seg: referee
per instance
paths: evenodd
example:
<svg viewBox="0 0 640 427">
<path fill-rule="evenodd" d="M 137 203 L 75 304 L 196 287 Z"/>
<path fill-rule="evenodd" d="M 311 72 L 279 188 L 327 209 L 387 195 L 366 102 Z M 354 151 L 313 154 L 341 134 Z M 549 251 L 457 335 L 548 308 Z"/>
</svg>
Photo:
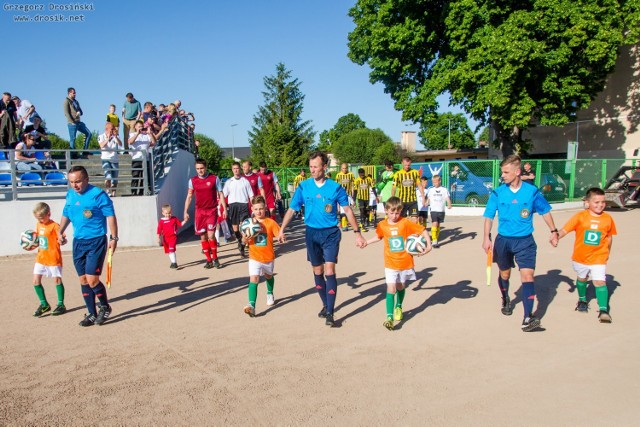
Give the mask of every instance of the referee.
<svg viewBox="0 0 640 427">
<path fill-rule="evenodd" d="M 420 185 L 420 176 L 419 172 L 411 168 L 412 160 L 408 157 L 404 157 L 402 160 L 403 169 L 395 173 L 393 177 L 393 186 L 391 191 L 391 195 L 400 198 L 403 203 L 403 209 L 400 216 L 409 218 L 413 222 L 417 222 L 418 218 L 418 210 L 416 188 L 417 187 L 422 199 L 422 205 L 426 206 L 426 200 L 424 190 Z"/>
</svg>

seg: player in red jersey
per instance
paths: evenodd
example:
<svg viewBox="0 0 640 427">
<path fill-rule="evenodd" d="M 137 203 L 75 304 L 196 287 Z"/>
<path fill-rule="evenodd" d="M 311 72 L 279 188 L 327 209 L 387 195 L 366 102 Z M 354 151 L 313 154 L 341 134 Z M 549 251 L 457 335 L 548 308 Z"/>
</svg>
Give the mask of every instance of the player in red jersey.
<svg viewBox="0 0 640 427">
<path fill-rule="evenodd" d="M 261 161 L 259 165 L 260 169 L 259 175 L 261 179 L 265 197 L 269 211 L 270 217 L 275 218 L 276 206 L 275 200 L 281 200 L 281 192 L 277 177 L 275 173 L 267 168 L 266 162 Z"/>
<path fill-rule="evenodd" d="M 209 269 L 215 267 L 220 268 L 217 253 L 217 242 L 215 238 L 215 233 L 217 222 L 218 210 L 218 204 L 222 205 L 223 216 L 226 216 L 226 205 L 222 191 L 222 185 L 220 179 L 216 176 L 207 172 L 206 161 L 202 159 L 197 159 L 195 166 L 197 175 L 191 178 L 188 184 L 189 188 L 185 203 L 183 219 L 186 223 L 189 219 L 188 211 L 193 197 L 195 194 L 195 215 L 194 222 L 196 235 L 200 235 L 202 249 L 207 261 L 204 268 Z"/>
<path fill-rule="evenodd" d="M 178 269 L 176 253 L 177 239 L 178 230 L 183 224 L 178 218 L 172 215 L 172 208 L 170 204 L 166 204 L 162 206 L 162 217 L 159 221 L 157 227 L 158 243 L 164 247 L 165 254 L 168 254 L 171 262 L 170 267 L 172 269 Z"/>
<path fill-rule="evenodd" d="M 253 172 L 252 167 L 252 162 L 246 159 L 242 164 L 243 175 L 249 182 L 253 191 L 254 196 L 260 195 L 265 197 L 265 193 L 263 187 L 262 181 L 259 175 Z M 252 206 L 249 202 L 249 214 L 252 215 Z"/>
</svg>

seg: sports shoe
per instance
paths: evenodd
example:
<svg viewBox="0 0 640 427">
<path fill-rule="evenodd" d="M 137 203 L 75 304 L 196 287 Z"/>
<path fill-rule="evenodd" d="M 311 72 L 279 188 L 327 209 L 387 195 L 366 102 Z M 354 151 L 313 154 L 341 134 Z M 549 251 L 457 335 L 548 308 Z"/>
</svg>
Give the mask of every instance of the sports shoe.
<svg viewBox="0 0 640 427">
<path fill-rule="evenodd" d="M 209 269 L 213 268 L 213 263 L 211 262 L 206 262 L 204 266 L 205 269 Z"/>
<path fill-rule="evenodd" d="M 439 246 L 438 240 L 433 240 L 432 243 L 432 247 L 434 248 L 438 248 Z"/>
<path fill-rule="evenodd" d="M 173 269 L 177 269 L 178 267 L 177 263 L 171 263 L 170 268 Z"/>
<path fill-rule="evenodd" d="M 599 312 L 598 319 L 600 323 L 611 323 L 612 321 L 612 319 L 610 315 L 607 311 L 602 310 Z"/>
<path fill-rule="evenodd" d="M 35 317 L 39 317 L 43 315 L 45 313 L 49 312 L 51 309 L 50 305 L 39 305 L 39 306 L 36 310 L 33 315 Z"/>
<path fill-rule="evenodd" d="M 244 307 L 244 313 L 245 313 L 251 317 L 255 317 L 255 309 L 253 306 L 249 305 L 248 305 Z"/>
<path fill-rule="evenodd" d="M 333 314 L 329 313 L 327 313 L 325 319 L 325 324 L 328 326 L 333 327 L 336 325 L 333 316 Z"/>
<path fill-rule="evenodd" d="M 218 269 L 222 268 L 221 267 L 221 265 L 218 259 L 214 259 L 213 262 L 214 267 Z"/>
<path fill-rule="evenodd" d="M 588 312 L 588 303 L 585 301 L 583 301 L 579 300 L 576 306 L 575 311 L 586 313 Z"/>
<path fill-rule="evenodd" d="M 267 306 L 273 306 L 275 303 L 275 298 L 273 294 L 267 294 Z"/>
<path fill-rule="evenodd" d="M 98 315 L 95 321 L 95 325 L 100 325 L 104 324 L 106 320 L 108 320 L 109 317 L 112 311 L 112 310 L 109 304 L 105 306 L 101 305 L 99 310 Z"/>
<path fill-rule="evenodd" d="M 393 315 L 393 317 L 395 321 L 399 321 L 403 320 L 403 312 L 401 307 L 395 307 Z"/>
<path fill-rule="evenodd" d="M 512 315 L 513 312 L 510 300 L 509 298 L 503 298 L 502 301 L 502 306 L 501 310 L 502 314 L 508 316 Z"/>
<path fill-rule="evenodd" d="M 62 304 L 59 305 L 58 304 L 54 310 L 53 310 L 51 314 L 54 316 L 61 315 L 65 313 L 66 313 L 66 307 Z"/>
<path fill-rule="evenodd" d="M 95 324 L 96 318 L 94 315 L 90 314 L 86 315 L 85 315 L 83 320 L 79 322 L 79 325 L 83 327 L 86 327 L 91 326 Z"/>
<path fill-rule="evenodd" d="M 327 313 L 326 306 L 323 306 L 321 310 L 318 314 L 318 317 L 322 318 L 326 318 L 327 317 Z"/>
<path fill-rule="evenodd" d="M 348 231 L 348 228 L 342 228 L 343 233 L 344 232 Z"/>
<path fill-rule="evenodd" d="M 522 330 L 525 332 L 529 332 L 534 330 L 540 326 L 540 320 L 533 316 L 530 316 L 525 318 L 522 323 Z"/>
<path fill-rule="evenodd" d="M 394 322 L 393 318 L 389 316 L 385 321 L 383 324 L 383 326 L 387 329 L 391 331 L 394 329 Z"/>
<path fill-rule="evenodd" d="M 240 255 L 242 258 L 246 258 L 245 249 L 245 245 L 239 245 L 239 251 Z"/>
</svg>

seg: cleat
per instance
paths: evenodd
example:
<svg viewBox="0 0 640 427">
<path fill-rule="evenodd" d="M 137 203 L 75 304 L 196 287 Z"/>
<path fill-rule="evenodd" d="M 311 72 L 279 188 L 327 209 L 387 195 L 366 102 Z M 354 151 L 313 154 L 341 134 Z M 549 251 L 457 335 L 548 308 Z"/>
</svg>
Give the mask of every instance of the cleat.
<svg viewBox="0 0 640 427">
<path fill-rule="evenodd" d="M 177 263 L 171 263 L 170 268 L 171 269 L 177 269 L 178 267 Z"/>
<path fill-rule="evenodd" d="M 49 312 L 51 309 L 50 305 L 40 305 L 36 310 L 33 315 L 35 317 L 39 317 L 43 315 L 45 313 Z"/>
<path fill-rule="evenodd" d="M 586 313 L 588 312 L 588 303 L 585 301 L 578 301 L 577 305 L 576 306 L 575 311 Z"/>
<path fill-rule="evenodd" d="M 600 323 L 611 323 L 612 321 L 612 319 L 610 315 L 607 311 L 601 310 L 598 315 L 598 319 Z"/>
<path fill-rule="evenodd" d="M 273 294 L 267 294 L 267 301 L 266 305 L 269 306 L 273 306 L 275 303 L 275 298 Z"/>
<path fill-rule="evenodd" d="M 522 324 L 522 328 L 523 332 L 530 332 L 536 329 L 540 326 L 540 320 L 533 316 L 529 316 L 524 319 Z"/>
<path fill-rule="evenodd" d="M 321 310 L 318 314 L 318 317 L 322 318 L 326 318 L 327 314 L 326 306 L 323 306 Z"/>
<path fill-rule="evenodd" d="M 509 316 L 513 314 L 511 303 L 509 298 L 503 298 L 502 301 L 502 306 L 501 311 L 503 315 Z"/>
<path fill-rule="evenodd" d="M 393 317 L 395 321 L 399 321 L 403 320 L 403 312 L 401 307 L 396 307 L 394 310 Z"/>
<path fill-rule="evenodd" d="M 110 305 L 102 306 L 101 304 L 98 315 L 95 321 L 95 325 L 100 325 L 104 324 L 109 317 L 112 311 Z"/>
<path fill-rule="evenodd" d="M 51 314 L 54 316 L 61 315 L 65 313 L 66 313 L 66 308 L 63 304 L 59 304 L 61 305 L 55 306 L 57 307 L 53 310 Z"/>
<path fill-rule="evenodd" d="M 433 240 L 432 243 L 432 247 L 434 248 L 438 248 L 439 246 L 438 240 Z"/>
<path fill-rule="evenodd" d="M 394 323 L 393 318 L 389 316 L 385 321 L 383 324 L 384 327 L 390 331 L 394 330 Z"/>
<path fill-rule="evenodd" d="M 204 266 L 205 269 L 209 269 L 213 268 L 213 263 L 211 262 L 206 262 Z"/>
<path fill-rule="evenodd" d="M 244 313 L 248 315 L 250 317 L 255 317 L 255 309 L 253 306 L 249 305 L 248 305 L 244 307 Z"/>
<path fill-rule="evenodd" d="M 344 232 L 348 231 L 348 228 L 343 227 L 342 230 Z"/>
<path fill-rule="evenodd" d="M 336 324 L 333 317 L 333 314 L 329 313 L 327 313 L 325 319 L 325 324 L 330 327 L 334 327 Z"/>
<path fill-rule="evenodd" d="M 213 260 L 213 264 L 215 268 L 220 269 L 221 267 L 221 265 L 218 259 L 214 259 L 216 260 Z"/>
<path fill-rule="evenodd" d="M 80 326 L 85 327 L 91 326 L 95 324 L 96 318 L 94 315 L 90 314 L 86 315 L 85 315 L 84 319 L 81 321 L 79 323 Z"/>
</svg>

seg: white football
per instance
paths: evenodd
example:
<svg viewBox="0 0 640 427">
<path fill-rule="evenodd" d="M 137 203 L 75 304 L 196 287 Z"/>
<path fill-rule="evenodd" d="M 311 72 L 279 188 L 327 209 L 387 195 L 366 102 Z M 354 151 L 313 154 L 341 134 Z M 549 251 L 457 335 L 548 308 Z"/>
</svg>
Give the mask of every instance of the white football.
<svg viewBox="0 0 640 427">
<path fill-rule="evenodd" d="M 413 256 L 414 255 L 421 255 L 426 247 L 427 243 L 426 239 L 422 236 L 417 234 L 414 234 L 407 237 L 406 246 L 406 252 Z"/>
<path fill-rule="evenodd" d="M 256 220 L 252 218 L 247 218 L 242 222 L 240 226 L 240 230 L 242 234 L 248 237 L 253 237 L 258 234 L 262 231 L 262 225 Z"/>
</svg>

